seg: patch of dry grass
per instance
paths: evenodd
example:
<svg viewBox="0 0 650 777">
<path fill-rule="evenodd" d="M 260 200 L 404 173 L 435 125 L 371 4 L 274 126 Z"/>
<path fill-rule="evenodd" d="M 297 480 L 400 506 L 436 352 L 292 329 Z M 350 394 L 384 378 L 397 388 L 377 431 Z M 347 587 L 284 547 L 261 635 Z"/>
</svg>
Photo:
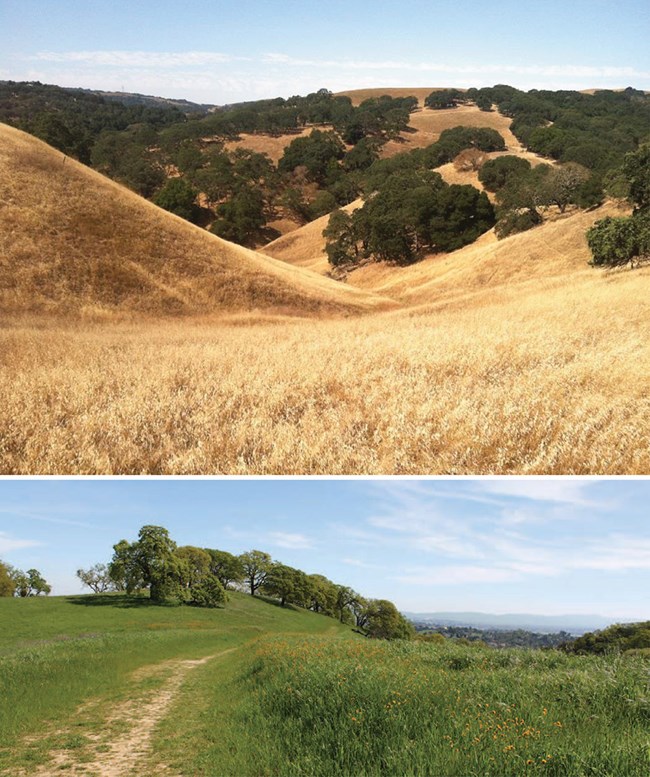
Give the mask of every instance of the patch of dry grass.
<svg viewBox="0 0 650 777">
<path fill-rule="evenodd" d="M 593 271 L 592 280 L 521 295 L 480 295 L 474 303 L 442 311 L 434 306 L 346 321 L 290 322 L 273 326 L 252 323 L 249 327 L 187 323 L 89 328 L 80 333 L 61 325 L 44 332 L 28 325 L 2 330 L 0 347 L 3 357 L 0 391 L 5 398 L 0 411 L 0 471 L 7 473 L 313 474 L 462 473 L 646 473 L 650 471 L 650 348 L 647 337 L 649 270 L 607 276 Z"/>
<path fill-rule="evenodd" d="M 315 128 L 321 131 L 329 131 L 334 129 L 327 125 L 309 126 L 297 132 L 281 134 L 241 133 L 239 139 L 225 142 L 224 148 L 230 152 L 240 148 L 248 149 L 260 153 L 266 153 L 276 165 L 279 161 L 288 145 L 297 138 L 309 136 Z"/>
</svg>

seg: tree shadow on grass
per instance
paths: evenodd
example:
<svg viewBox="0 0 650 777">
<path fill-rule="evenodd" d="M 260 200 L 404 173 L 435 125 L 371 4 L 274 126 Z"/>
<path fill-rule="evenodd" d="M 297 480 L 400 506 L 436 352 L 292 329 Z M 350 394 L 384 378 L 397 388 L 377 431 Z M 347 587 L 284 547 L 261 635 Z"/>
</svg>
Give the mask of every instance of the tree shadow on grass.
<svg viewBox="0 0 650 777">
<path fill-rule="evenodd" d="M 153 601 L 147 596 L 141 596 L 122 594 L 106 593 L 108 594 L 93 594 L 67 597 L 67 602 L 72 604 L 90 607 L 99 607 L 103 606 L 128 609 L 150 607 L 165 607 L 176 606 L 176 603 L 166 602 L 157 602 Z"/>
<path fill-rule="evenodd" d="M 282 605 L 280 600 L 267 596 L 259 594 L 256 594 L 255 598 L 266 603 L 280 608 L 286 611 L 292 611 L 297 612 L 302 609 L 288 602 Z"/>
</svg>

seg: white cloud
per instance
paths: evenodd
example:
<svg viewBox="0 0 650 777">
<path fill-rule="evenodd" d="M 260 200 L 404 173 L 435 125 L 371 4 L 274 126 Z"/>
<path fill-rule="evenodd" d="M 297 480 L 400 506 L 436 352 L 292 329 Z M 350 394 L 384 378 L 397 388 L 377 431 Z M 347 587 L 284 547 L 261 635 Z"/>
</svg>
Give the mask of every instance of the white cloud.
<svg viewBox="0 0 650 777">
<path fill-rule="evenodd" d="M 270 532 L 268 536 L 269 536 L 271 543 L 279 547 L 291 549 L 310 549 L 314 547 L 314 543 L 312 539 L 303 534 L 298 533 Z"/>
<path fill-rule="evenodd" d="M 83 63 L 98 66 L 122 67 L 163 68 L 193 67 L 219 64 L 237 61 L 247 61 L 247 57 L 239 57 L 217 52 L 188 51 L 184 52 L 159 52 L 111 50 L 107 51 L 76 51 L 60 52 L 46 51 L 40 52 L 28 58 L 35 61 L 59 63 Z"/>
<path fill-rule="evenodd" d="M 491 584 L 508 582 L 517 578 L 518 573 L 512 569 L 475 565 L 448 565 L 432 569 L 426 568 L 414 568 L 401 575 L 394 577 L 398 582 L 421 586 L 433 585 L 437 586 L 485 583 Z"/>
<path fill-rule="evenodd" d="M 594 507 L 598 504 L 587 498 L 586 493 L 593 482 L 586 480 L 576 480 L 571 478 L 557 479 L 529 479 L 508 478 L 493 480 L 489 479 L 476 481 L 474 487 L 477 491 L 499 496 L 514 497 L 540 502 L 553 502 L 581 506 Z"/>
<path fill-rule="evenodd" d="M 31 540 L 14 538 L 4 532 L 0 532 L 0 553 L 8 553 L 17 550 L 38 546 L 42 544 L 36 541 Z"/>
</svg>

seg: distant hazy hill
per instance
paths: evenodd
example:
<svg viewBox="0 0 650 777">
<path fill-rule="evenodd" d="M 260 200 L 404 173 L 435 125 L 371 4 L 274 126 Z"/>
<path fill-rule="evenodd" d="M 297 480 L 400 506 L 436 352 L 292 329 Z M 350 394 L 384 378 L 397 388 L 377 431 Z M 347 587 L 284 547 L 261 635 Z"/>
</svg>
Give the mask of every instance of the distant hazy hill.
<svg viewBox="0 0 650 777">
<path fill-rule="evenodd" d="M 199 104 L 183 99 L 174 99 L 136 93 L 122 92 L 114 92 L 77 88 L 67 88 L 66 91 L 97 95 L 106 99 L 119 102 L 128 105 L 138 104 L 152 107 L 171 106 L 177 108 L 185 113 L 208 113 L 217 106 L 210 104 Z"/>
<path fill-rule="evenodd" d="M 569 615 L 547 616 L 528 614 L 505 614 L 501 615 L 473 612 L 436 612 L 432 613 L 405 613 L 406 617 L 415 622 L 426 622 L 446 626 L 471 626 L 477 628 L 504 629 L 522 629 L 544 633 L 566 631 L 572 634 L 582 634 L 591 630 L 604 628 L 616 621 L 612 618 L 606 618 L 596 615 Z"/>
</svg>

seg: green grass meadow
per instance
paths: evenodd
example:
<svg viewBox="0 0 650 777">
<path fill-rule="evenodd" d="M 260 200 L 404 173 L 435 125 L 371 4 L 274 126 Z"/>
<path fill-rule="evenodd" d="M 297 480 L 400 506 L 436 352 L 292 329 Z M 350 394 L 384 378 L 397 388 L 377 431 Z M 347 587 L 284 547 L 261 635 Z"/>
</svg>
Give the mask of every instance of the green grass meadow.
<svg viewBox="0 0 650 777">
<path fill-rule="evenodd" d="M 47 764 L 48 747 L 69 747 L 73 763 L 75 747 L 102 724 L 103 710 L 135 693 L 133 671 L 171 658 L 201 658 L 234 647 L 235 651 L 191 670 L 166 716 L 154 732 L 152 756 L 137 777 L 159 774 L 163 764 L 175 774 L 209 777 L 422 775 L 457 777 L 545 775 L 556 777 L 646 777 L 650 772 L 650 663 L 645 656 L 572 657 L 555 651 L 500 650 L 455 644 L 393 643 L 366 640 L 327 618 L 234 593 L 225 610 L 157 606 L 116 595 L 0 601 L 0 773 L 11 775 L 34 764 Z M 75 709 L 88 700 L 99 700 L 90 716 L 75 716 Z M 34 745 L 33 736 L 51 732 Z"/>
</svg>

